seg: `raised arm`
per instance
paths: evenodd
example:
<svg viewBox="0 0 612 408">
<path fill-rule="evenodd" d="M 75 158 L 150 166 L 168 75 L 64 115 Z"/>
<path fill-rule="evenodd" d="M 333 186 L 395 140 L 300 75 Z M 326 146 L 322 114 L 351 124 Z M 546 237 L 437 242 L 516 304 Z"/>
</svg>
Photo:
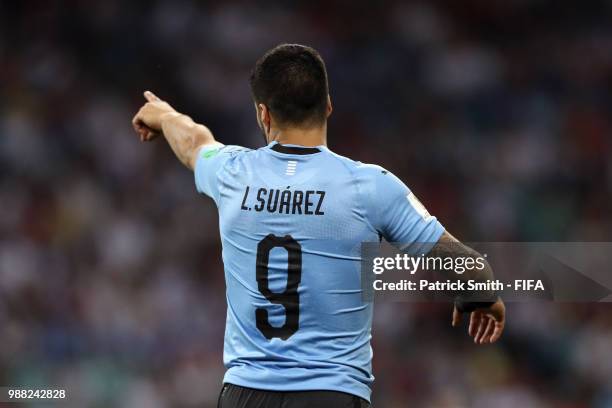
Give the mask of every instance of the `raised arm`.
<svg viewBox="0 0 612 408">
<path fill-rule="evenodd" d="M 223 145 L 214 139 L 213 134 L 206 126 L 196 123 L 188 116 L 178 112 L 166 102 L 157 97 L 151 91 L 145 91 L 144 96 L 147 101 L 133 118 L 132 123 L 135 130 L 140 137 L 141 141 L 152 141 L 159 135 L 163 135 L 177 157 L 184 165 L 193 170 L 195 165 L 197 154 L 201 147 L 211 145 Z"/>
</svg>

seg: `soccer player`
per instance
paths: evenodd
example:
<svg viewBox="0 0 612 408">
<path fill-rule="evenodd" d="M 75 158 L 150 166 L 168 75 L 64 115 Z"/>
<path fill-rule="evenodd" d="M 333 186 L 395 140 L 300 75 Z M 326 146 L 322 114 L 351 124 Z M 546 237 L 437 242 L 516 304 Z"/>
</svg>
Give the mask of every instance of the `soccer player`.
<svg viewBox="0 0 612 408">
<path fill-rule="evenodd" d="M 257 122 L 268 145 L 255 150 L 218 143 L 208 128 L 194 121 L 148 91 L 144 94 L 147 101 L 133 119 L 133 126 L 144 142 L 163 135 L 180 161 L 194 172 L 197 191 L 211 197 L 218 207 L 226 284 L 227 316 L 224 349 L 224 363 L 227 369 L 219 401 L 219 408 L 369 407 L 372 381 L 370 340 L 373 303 L 363 300 L 360 278 L 360 243 L 385 240 L 406 246 L 428 243 L 439 253 L 470 256 L 476 252 L 461 244 L 432 217 L 398 178 L 379 166 L 360 163 L 334 153 L 327 148 L 327 119 L 332 112 L 325 64 L 316 50 L 302 45 L 284 44 L 271 49 L 257 61 L 250 78 Z M 463 312 L 471 312 L 469 333 L 477 344 L 492 343 L 499 339 L 504 327 L 505 309 L 501 300 L 492 298 L 485 302 L 458 302 L 453 311 L 453 326 L 459 324 Z M 476 279 L 492 278 L 489 265 Z"/>
</svg>

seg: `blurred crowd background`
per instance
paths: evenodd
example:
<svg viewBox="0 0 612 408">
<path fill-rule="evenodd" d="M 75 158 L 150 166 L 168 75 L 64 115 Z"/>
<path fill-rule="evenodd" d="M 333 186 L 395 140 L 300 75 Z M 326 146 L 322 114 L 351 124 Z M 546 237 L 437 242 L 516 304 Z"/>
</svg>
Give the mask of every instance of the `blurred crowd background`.
<svg viewBox="0 0 612 408">
<path fill-rule="evenodd" d="M 148 2 L 0 1 L 0 385 L 64 386 L 71 397 L 61 407 L 214 408 L 221 385 L 225 299 L 216 210 L 211 199 L 197 195 L 190 172 L 181 166 L 165 143 L 141 144 L 129 124 L 143 100 L 142 91 L 149 88 L 194 119 L 208 125 L 222 142 L 257 148 L 262 143 L 248 89 L 248 72 L 262 52 L 281 42 L 302 42 L 316 47 L 326 60 L 335 110 L 329 125 L 329 148 L 361 161 L 378 163 L 400 176 L 453 234 L 466 241 L 611 241 L 612 229 L 612 1 L 567 2 L 536 0 L 488 1 L 357 2 L 331 1 L 274 2 L 165 0 Z M 522 407 L 612 407 L 612 321 L 610 304 L 508 304 L 508 331 L 499 345 L 475 348 L 463 330 L 450 329 L 450 305 L 385 303 L 376 307 L 374 329 L 374 405 L 381 408 Z"/>
</svg>

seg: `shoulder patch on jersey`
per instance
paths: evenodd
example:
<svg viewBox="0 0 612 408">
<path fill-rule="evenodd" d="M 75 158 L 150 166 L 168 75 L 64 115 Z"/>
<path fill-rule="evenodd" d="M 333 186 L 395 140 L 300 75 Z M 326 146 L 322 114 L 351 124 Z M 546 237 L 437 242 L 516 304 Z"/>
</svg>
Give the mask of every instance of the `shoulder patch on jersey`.
<svg viewBox="0 0 612 408">
<path fill-rule="evenodd" d="M 430 220 L 431 216 L 428 211 L 425 207 L 411 191 L 406 197 L 412 206 L 415 210 L 425 221 Z"/>
</svg>

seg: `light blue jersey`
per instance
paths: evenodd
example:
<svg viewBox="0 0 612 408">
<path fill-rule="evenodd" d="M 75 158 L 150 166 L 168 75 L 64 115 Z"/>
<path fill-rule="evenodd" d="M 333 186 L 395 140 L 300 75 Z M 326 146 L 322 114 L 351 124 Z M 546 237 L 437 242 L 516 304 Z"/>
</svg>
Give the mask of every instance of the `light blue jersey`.
<svg viewBox="0 0 612 408">
<path fill-rule="evenodd" d="M 369 401 L 373 379 L 371 369 L 372 351 L 370 346 L 372 313 L 372 304 L 362 299 L 360 264 L 361 242 L 378 242 L 382 236 L 389 242 L 414 243 L 437 242 L 444 230 L 440 223 L 428 213 L 399 179 L 379 166 L 360 163 L 333 153 L 326 146 L 308 148 L 274 143 L 256 150 L 233 146 L 204 147 L 200 150 L 195 169 L 195 180 L 198 191 L 212 197 L 218 208 L 227 292 L 227 316 L 224 350 L 224 364 L 228 368 L 223 382 L 257 389 L 279 391 L 332 390 L 356 395 Z"/>
</svg>

